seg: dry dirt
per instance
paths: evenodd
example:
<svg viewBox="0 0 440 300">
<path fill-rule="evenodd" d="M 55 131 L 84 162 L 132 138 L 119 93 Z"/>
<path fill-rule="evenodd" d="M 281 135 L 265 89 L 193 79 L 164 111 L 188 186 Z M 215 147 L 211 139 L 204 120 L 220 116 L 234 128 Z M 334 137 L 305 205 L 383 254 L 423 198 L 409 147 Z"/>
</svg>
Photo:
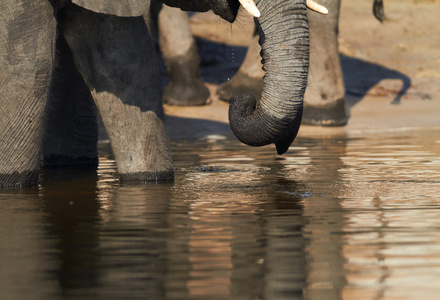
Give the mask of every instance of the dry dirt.
<svg viewBox="0 0 440 300">
<path fill-rule="evenodd" d="M 427 127 L 440 129 L 440 0 L 384 0 L 386 19 L 382 24 L 372 16 L 372 0 L 343 0 L 341 7 L 339 43 L 346 90 L 347 109 L 350 115 L 347 126 L 330 128 L 302 125 L 299 135 L 306 136 L 330 137 L 336 135 L 363 136 L 382 131 L 409 130 L 418 130 Z M 168 117 L 168 126 L 171 138 L 193 138 L 215 134 L 230 134 L 227 117 L 227 104 L 219 100 L 216 94 L 216 89 L 220 79 L 230 77 L 231 68 L 238 67 L 252 32 L 252 20 L 243 12 L 234 25 L 227 24 L 212 14 L 205 13 L 192 16 L 191 25 L 194 34 L 200 38 L 199 45 L 202 58 L 202 72 L 211 92 L 211 105 L 199 107 L 165 107 Z M 223 43 L 217 51 L 224 52 L 233 51 L 225 54 L 225 58 L 219 58 L 212 54 L 212 49 L 216 44 L 205 45 L 205 39 L 212 41 Z M 237 46 L 230 47 L 224 44 Z"/>
</svg>

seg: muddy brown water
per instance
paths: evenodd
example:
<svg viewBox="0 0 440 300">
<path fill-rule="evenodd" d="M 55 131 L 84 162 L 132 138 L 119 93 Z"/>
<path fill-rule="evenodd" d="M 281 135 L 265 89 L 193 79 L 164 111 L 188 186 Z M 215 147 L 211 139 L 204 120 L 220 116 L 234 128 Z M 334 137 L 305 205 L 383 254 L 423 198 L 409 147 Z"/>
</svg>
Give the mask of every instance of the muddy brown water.
<svg viewBox="0 0 440 300">
<path fill-rule="evenodd" d="M 0 191 L 0 299 L 383 299 L 437 299 L 440 294 L 440 136 L 439 130 L 415 131 L 386 131 L 371 137 L 324 139 L 299 138 L 286 155 L 278 157 L 272 147 L 250 148 L 234 140 L 215 135 L 195 141 L 174 142 L 172 149 L 176 167 L 176 180 L 171 184 L 120 185 L 115 176 L 115 164 L 106 144 L 101 145 L 99 169 L 95 172 L 59 171 L 44 171 L 39 188 Z"/>
</svg>

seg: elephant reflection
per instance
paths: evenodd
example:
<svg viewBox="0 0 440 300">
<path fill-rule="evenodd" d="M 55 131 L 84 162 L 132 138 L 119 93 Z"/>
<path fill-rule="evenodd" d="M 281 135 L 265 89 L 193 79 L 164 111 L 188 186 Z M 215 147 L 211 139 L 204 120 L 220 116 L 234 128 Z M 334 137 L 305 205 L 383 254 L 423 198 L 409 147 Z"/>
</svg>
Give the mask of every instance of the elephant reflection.
<svg viewBox="0 0 440 300">
<path fill-rule="evenodd" d="M 5 249 L 13 249 L 6 241 L 14 241 L 14 245 L 31 245 L 31 247 L 22 246 L 23 262 L 29 266 L 37 266 L 25 274 L 30 286 L 45 287 L 34 291 L 36 295 L 68 296 L 87 295 L 96 299 L 108 299 L 116 295 L 126 298 L 178 299 L 203 298 L 252 298 L 285 299 L 299 298 L 322 299 L 323 292 L 329 299 L 335 299 L 345 282 L 341 275 L 345 262 L 341 259 L 339 236 L 342 214 L 334 213 L 340 209 L 337 198 L 322 192 L 339 180 L 339 170 L 343 165 L 339 158 L 345 153 L 343 140 L 312 141 L 302 140 L 303 148 L 290 150 L 296 152 L 296 158 L 275 159 L 264 149 L 259 152 L 239 151 L 228 157 L 223 154 L 241 146 L 235 142 L 226 148 L 218 143 L 206 143 L 199 147 L 189 144 L 194 151 L 176 158 L 176 182 L 172 184 L 120 185 L 116 179 L 114 162 L 101 161 L 101 165 L 110 165 L 110 170 L 87 171 L 44 170 L 40 188 L 30 193 L 28 202 L 22 196 L 19 201 L 5 201 L 5 193 L 0 194 L 2 203 L 10 203 L 0 214 L 12 232 L 21 231 L 16 235 L 0 235 Z M 19 276 L 22 271 L 13 251 L 6 251 L 4 256 Z M 327 172 L 322 172 L 322 162 L 328 163 Z M 26 292 L 22 289 L 13 292 L 20 297 Z M 315 161 L 316 157 L 323 157 L 326 161 Z M 188 160 L 193 162 L 193 167 L 188 167 Z"/>
<path fill-rule="evenodd" d="M 47 261 L 56 262 L 57 267 L 46 276 L 46 282 L 57 282 L 60 289 L 58 293 L 69 296 L 86 295 L 99 299 L 107 299 L 120 294 L 122 298 L 145 297 L 153 299 L 165 299 L 162 280 L 166 267 L 165 255 L 166 249 L 166 233 L 167 223 L 165 218 L 170 198 L 170 184 L 157 185 L 117 186 L 117 182 L 110 183 L 94 171 L 45 170 L 42 179 L 41 199 L 44 204 L 46 234 L 55 242 L 45 256 Z"/>
</svg>

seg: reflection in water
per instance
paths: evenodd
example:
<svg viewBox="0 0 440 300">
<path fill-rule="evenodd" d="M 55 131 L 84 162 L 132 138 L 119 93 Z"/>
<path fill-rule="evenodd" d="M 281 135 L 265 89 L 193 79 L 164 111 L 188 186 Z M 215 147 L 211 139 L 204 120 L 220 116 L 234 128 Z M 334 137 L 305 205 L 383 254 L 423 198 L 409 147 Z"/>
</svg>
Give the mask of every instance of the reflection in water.
<svg viewBox="0 0 440 300">
<path fill-rule="evenodd" d="M 124 299 L 131 298 L 164 299 L 163 280 L 166 269 L 166 242 L 168 235 L 167 223 L 168 205 L 170 197 L 170 185 L 147 185 L 140 187 L 124 186 L 120 187 L 115 191 L 111 200 L 112 206 L 106 210 L 107 220 L 101 224 L 100 233 L 99 248 L 102 252 L 99 262 L 100 276 L 99 297 L 107 299 L 114 297 Z"/>
<path fill-rule="evenodd" d="M 41 213 L 41 198 L 38 189 L 24 189 L 22 190 L 14 190 L 0 191 L 0 299 L 49 299 L 58 293 L 58 283 L 48 274 L 58 268 L 58 260 L 46 256 L 48 252 L 56 253 L 56 242 L 44 232 L 44 217 Z"/>
<path fill-rule="evenodd" d="M 152 184 L 140 186 L 121 186 L 115 175 L 115 164 L 105 145 L 101 145 L 100 165 L 97 171 L 45 171 L 39 188 L 0 191 L 0 299 L 9 299 L 305 299 L 435 299 L 440 292 L 440 241 L 438 233 L 440 228 L 439 198 L 440 186 L 440 136 L 437 132 L 414 133 L 380 134 L 374 138 L 317 140 L 300 138 L 284 157 L 275 156 L 272 148 L 251 148 L 229 140 L 211 140 L 177 143 L 172 147 L 176 168 L 176 181 L 172 184 Z"/>
<path fill-rule="evenodd" d="M 343 192 L 340 198 L 341 206 L 346 210 L 343 231 L 343 255 L 348 259 L 344 270 L 349 284 L 342 291 L 345 297 L 350 299 L 354 295 L 363 295 L 367 299 L 436 299 L 440 293 L 438 279 L 440 275 L 440 240 L 439 236 L 440 224 L 439 196 L 440 188 L 440 146 L 438 133 L 429 132 L 413 136 L 393 136 L 383 139 L 357 140 L 348 145 L 346 155 L 342 159 L 346 168 L 339 170 L 343 179 Z"/>
<path fill-rule="evenodd" d="M 46 232 L 46 236 L 53 241 L 53 250 L 45 254 L 49 259 L 58 261 L 58 267 L 47 275 L 53 277 L 58 281 L 58 285 L 64 295 L 73 294 L 77 296 L 87 295 L 88 290 L 97 286 L 98 275 L 94 270 L 100 255 L 98 244 L 99 238 L 97 228 L 99 224 L 97 216 L 99 205 L 96 199 L 96 183 L 97 177 L 95 171 L 52 170 L 46 170 L 42 177 L 42 182 L 40 193 L 43 202 L 41 208 L 44 213 L 44 221 L 42 225 Z"/>
</svg>

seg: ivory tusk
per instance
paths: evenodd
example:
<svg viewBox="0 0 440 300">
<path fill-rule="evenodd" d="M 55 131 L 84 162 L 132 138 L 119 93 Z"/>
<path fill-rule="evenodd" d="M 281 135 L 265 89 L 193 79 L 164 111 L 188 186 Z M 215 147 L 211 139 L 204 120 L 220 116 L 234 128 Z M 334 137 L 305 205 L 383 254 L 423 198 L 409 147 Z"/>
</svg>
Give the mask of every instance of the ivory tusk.
<svg viewBox="0 0 440 300">
<path fill-rule="evenodd" d="M 319 4 L 313 0 L 307 0 L 307 7 L 312 10 L 322 14 L 328 14 L 328 10 L 323 6 Z"/>
<path fill-rule="evenodd" d="M 253 0 L 239 0 L 239 1 L 243 7 L 247 11 L 253 16 L 256 17 L 260 17 L 260 13 Z"/>
</svg>

